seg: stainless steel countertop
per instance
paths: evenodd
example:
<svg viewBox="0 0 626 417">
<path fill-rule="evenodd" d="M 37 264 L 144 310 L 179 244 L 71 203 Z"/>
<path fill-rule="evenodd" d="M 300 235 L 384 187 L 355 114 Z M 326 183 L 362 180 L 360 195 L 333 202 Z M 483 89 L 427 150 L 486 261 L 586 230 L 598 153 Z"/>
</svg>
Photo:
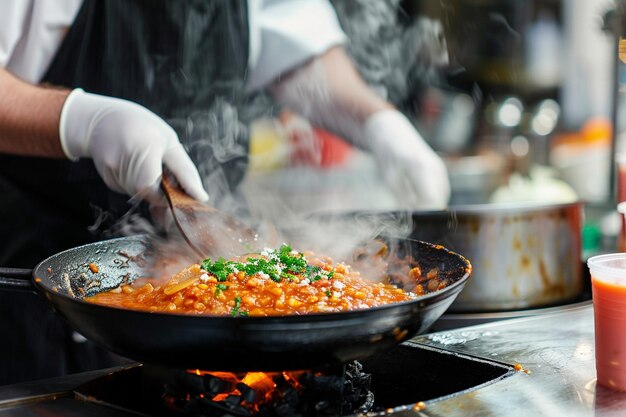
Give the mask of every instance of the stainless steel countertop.
<svg viewBox="0 0 626 417">
<path fill-rule="evenodd" d="M 462 353 L 514 364 L 519 363 L 531 373 L 521 372 L 495 383 L 476 390 L 449 398 L 427 402 L 427 408 L 420 412 L 408 410 L 397 414 L 407 416 L 479 416 L 484 417 L 555 416 L 579 417 L 586 416 L 605 417 L 626 415 L 626 394 L 612 391 L 596 384 L 594 349 L 593 310 L 590 304 L 569 308 L 562 312 L 542 316 L 508 320 L 419 336 L 412 341 Z"/>
</svg>

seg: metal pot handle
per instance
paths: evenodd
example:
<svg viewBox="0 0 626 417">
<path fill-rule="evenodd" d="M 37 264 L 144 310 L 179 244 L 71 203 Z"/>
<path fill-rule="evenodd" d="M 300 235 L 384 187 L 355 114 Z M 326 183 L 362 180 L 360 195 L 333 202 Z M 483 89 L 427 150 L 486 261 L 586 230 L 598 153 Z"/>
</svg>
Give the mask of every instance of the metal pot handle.
<svg viewBox="0 0 626 417">
<path fill-rule="evenodd" d="M 10 290 L 24 292 L 37 292 L 31 280 L 33 271 L 32 269 L 14 268 L 0 268 L 0 290 Z"/>
</svg>

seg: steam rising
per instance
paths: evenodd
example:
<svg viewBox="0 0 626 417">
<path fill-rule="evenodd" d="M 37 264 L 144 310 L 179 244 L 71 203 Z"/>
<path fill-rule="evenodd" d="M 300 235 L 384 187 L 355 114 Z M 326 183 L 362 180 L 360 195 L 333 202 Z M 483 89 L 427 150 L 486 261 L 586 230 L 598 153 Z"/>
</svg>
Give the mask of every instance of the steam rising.
<svg viewBox="0 0 626 417">
<path fill-rule="evenodd" d="M 230 103 L 226 98 L 217 101 L 212 108 L 198 111 L 183 118 L 168 121 L 177 131 L 182 142 L 197 165 L 212 205 L 245 221 L 260 233 L 255 248 L 243 247 L 242 252 L 288 243 L 298 250 L 310 250 L 329 255 L 339 261 L 348 258 L 356 246 L 382 235 L 407 236 L 412 229 L 410 212 L 390 212 L 384 215 L 346 214 L 337 185 L 320 166 L 297 167 L 292 165 L 279 182 L 248 181 L 244 191 L 236 186 L 247 165 L 248 148 L 245 144 L 250 122 L 260 115 L 270 116 L 280 109 L 266 95 L 260 94 L 242 103 Z M 420 85 L 432 82 L 440 68 L 447 63 L 447 53 L 440 23 L 419 17 L 405 26 L 398 21 L 399 0 L 375 1 L 358 0 L 352 1 L 336 0 L 334 4 L 343 27 L 350 39 L 348 50 L 365 80 L 381 95 L 400 107 Z M 279 104 L 286 105 L 316 125 L 323 120 L 326 128 L 341 136 L 357 141 L 360 134 L 360 123 L 331 105 L 330 95 L 318 62 L 314 60 L 299 74 L 305 79 L 290 90 L 273 89 Z M 124 225 L 117 230 L 124 233 L 147 232 L 157 235 L 145 221 L 127 215 Z M 313 161 L 321 161 L 321 150 L 312 134 L 301 136 L 300 146 L 310 154 Z M 373 177 L 359 178 L 355 173 L 347 187 L 360 187 L 365 190 L 377 190 L 372 185 Z M 303 191 L 299 205 L 282 198 L 287 189 Z M 168 244 L 168 252 L 174 247 L 184 254 L 188 250 L 180 239 L 174 239 L 174 244 Z M 322 107 L 312 107 L 310 98 L 317 95 Z M 172 232 L 172 222 L 166 218 L 160 222 Z M 346 207 L 363 213 L 372 207 Z M 343 214 L 328 209 L 342 207 Z"/>
<path fill-rule="evenodd" d="M 240 111 L 233 105 L 220 97 L 210 109 L 198 111 L 190 115 L 186 119 L 170 120 L 170 124 L 179 132 L 179 137 L 197 166 L 205 188 L 211 197 L 212 203 L 218 205 L 223 210 L 231 212 L 237 212 L 241 210 L 241 202 L 234 198 L 235 184 L 239 182 L 246 168 L 248 149 L 245 141 L 248 135 L 247 120 L 241 120 Z"/>
</svg>

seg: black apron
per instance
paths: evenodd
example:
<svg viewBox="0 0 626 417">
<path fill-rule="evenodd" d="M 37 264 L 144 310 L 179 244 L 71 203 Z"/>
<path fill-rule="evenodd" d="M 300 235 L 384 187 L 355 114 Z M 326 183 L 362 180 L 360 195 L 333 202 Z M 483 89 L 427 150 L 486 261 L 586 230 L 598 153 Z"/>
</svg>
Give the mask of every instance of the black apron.
<svg viewBox="0 0 626 417">
<path fill-rule="evenodd" d="M 216 0 L 86 0 L 44 78 L 44 83 L 71 88 L 81 87 L 88 92 L 128 99 L 149 108 L 171 124 L 196 163 L 202 176 L 211 179 L 208 191 L 215 203 L 232 190 L 243 176 L 247 159 L 247 138 L 246 123 L 257 115 L 244 91 L 248 51 L 248 30 L 246 1 Z M 103 234 L 123 215 L 133 211 L 127 196 L 110 191 L 99 177 L 91 160 L 70 161 L 0 155 L 0 266 L 31 267 L 47 256 L 65 249 L 110 236 Z M 0 344 L 0 384 L 75 372 L 108 365 L 108 355 L 88 344 L 71 342 L 71 332 L 38 297 L 22 294 L 0 293 L 0 331 L 10 342 Z M 145 214 L 141 206 L 134 211 Z"/>
</svg>

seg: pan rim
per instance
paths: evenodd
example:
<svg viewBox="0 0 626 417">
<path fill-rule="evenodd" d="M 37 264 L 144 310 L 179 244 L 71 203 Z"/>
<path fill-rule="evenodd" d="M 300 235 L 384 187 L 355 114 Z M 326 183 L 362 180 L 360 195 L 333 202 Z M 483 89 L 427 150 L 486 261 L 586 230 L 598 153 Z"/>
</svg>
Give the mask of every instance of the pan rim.
<svg viewBox="0 0 626 417">
<path fill-rule="evenodd" d="M 464 274 L 453 283 L 440 290 L 417 297 L 411 300 L 393 303 L 367 308 L 336 312 L 325 312 L 305 314 L 274 315 L 268 316 L 241 316 L 235 317 L 223 315 L 218 315 L 154 312 L 144 310 L 123 308 L 115 306 L 108 306 L 85 301 L 81 298 L 58 292 L 43 284 L 44 280 L 37 277 L 38 271 L 45 270 L 45 264 L 56 258 L 60 257 L 67 253 L 77 251 L 82 248 L 114 243 L 120 241 L 131 241 L 135 240 L 145 242 L 149 236 L 145 234 L 139 234 L 115 238 L 89 243 L 64 250 L 48 257 L 37 264 L 33 270 L 31 279 L 40 294 L 57 297 L 81 306 L 87 305 L 91 308 L 108 311 L 115 310 L 134 313 L 154 315 L 158 317 L 177 317 L 189 320 L 204 320 L 209 319 L 232 322 L 234 320 L 250 323 L 257 323 L 268 321 L 273 323 L 297 321 L 301 323 L 310 321 L 344 319 L 351 316 L 355 317 L 372 314 L 389 309 L 411 308 L 416 305 L 420 308 L 435 304 L 434 303 L 426 304 L 433 298 L 444 298 L 448 295 L 461 291 L 472 272 L 472 266 L 469 260 L 463 256 L 440 245 L 415 239 L 403 238 L 405 240 L 420 243 L 438 250 L 442 250 L 449 255 L 457 257 L 464 266 Z"/>
</svg>

